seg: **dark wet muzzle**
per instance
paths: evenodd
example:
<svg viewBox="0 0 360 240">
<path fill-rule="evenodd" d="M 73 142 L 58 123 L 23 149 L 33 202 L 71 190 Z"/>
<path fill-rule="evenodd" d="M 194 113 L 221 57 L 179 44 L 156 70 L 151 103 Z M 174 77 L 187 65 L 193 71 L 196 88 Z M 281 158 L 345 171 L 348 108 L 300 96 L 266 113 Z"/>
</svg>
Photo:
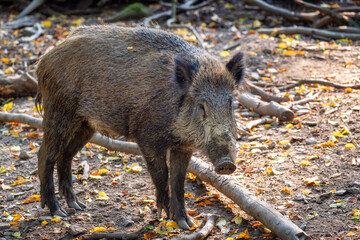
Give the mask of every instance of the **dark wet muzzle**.
<svg viewBox="0 0 360 240">
<path fill-rule="evenodd" d="M 215 168 L 215 172 L 218 174 L 229 174 L 233 173 L 236 169 L 236 167 L 232 158 L 228 157 L 222 157 L 218 162 L 218 163 Z"/>
</svg>

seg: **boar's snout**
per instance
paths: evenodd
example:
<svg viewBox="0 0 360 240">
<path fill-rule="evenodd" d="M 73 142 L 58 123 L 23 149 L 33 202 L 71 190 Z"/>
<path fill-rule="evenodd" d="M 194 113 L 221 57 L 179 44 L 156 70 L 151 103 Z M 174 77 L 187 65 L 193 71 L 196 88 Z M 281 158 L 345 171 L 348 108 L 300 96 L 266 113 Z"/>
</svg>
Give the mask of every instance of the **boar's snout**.
<svg viewBox="0 0 360 240">
<path fill-rule="evenodd" d="M 236 167 L 234 163 L 234 161 L 231 157 L 227 156 L 226 157 L 222 157 L 218 162 L 218 163 L 215 167 L 215 172 L 218 174 L 229 174 L 233 173 L 236 169 Z"/>
</svg>

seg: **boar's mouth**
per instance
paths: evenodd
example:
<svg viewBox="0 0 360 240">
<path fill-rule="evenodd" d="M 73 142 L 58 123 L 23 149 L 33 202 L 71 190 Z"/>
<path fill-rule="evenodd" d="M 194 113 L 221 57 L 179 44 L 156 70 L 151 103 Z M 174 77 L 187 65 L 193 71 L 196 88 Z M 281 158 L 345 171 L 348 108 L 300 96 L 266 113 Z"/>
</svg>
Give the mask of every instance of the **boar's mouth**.
<svg viewBox="0 0 360 240">
<path fill-rule="evenodd" d="M 218 160 L 218 162 L 215 167 L 215 172 L 218 174 L 229 174 L 233 173 L 236 169 L 236 164 L 235 166 L 234 161 L 231 157 L 227 156 L 226 157 L 222 157 L 222 158 Z"/>
</svg>

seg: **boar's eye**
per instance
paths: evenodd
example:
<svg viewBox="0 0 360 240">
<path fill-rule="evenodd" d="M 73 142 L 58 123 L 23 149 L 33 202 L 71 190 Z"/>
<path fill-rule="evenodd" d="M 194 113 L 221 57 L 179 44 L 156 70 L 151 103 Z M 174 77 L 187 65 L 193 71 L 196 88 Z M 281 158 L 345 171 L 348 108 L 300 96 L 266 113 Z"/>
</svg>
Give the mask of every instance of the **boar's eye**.
<svg viewBox="0 0 360 240">
<path fill-rule="evenodd" d="M 206 117 L 206 113 L 204 104 L 200 103 L 198 106 L 198 112 L 199 116 L 201 116 L 204 120 Z"/>
</svg>

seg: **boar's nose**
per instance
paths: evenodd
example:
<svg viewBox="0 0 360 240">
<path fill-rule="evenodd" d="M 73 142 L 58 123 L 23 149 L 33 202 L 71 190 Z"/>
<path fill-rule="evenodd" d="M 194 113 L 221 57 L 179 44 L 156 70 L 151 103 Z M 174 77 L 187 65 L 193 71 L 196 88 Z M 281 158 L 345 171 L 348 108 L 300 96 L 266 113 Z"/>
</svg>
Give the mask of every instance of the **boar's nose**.
<svg viewBox="0 0 360 240">
<path fill-rule="evenodd" d="M 218 163 L 215 168 L 215 172 L 218 174 L 229 174 L 233 173 L 236 169 L 236 167 L 232 158 L 227 156 L 228 157 L 224 157 L 219 160 Z"/>
</svg>

